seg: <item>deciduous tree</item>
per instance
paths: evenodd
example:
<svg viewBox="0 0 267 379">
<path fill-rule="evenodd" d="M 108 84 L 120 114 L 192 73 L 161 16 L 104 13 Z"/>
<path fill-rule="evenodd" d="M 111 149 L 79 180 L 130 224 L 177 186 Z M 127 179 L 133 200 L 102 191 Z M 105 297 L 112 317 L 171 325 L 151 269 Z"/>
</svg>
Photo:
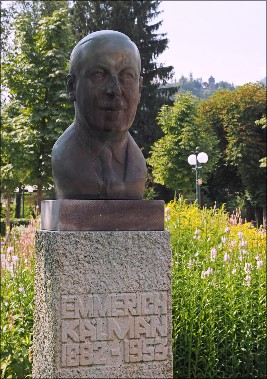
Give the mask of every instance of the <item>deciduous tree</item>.
<svg viewBox="0 0 267 379">
<path fill-rule="evenodd" d="M 204 123 L 198 112 L 198 106 L 199 102 L 196 96 L 192 95 L 189 91 L 185 93 L 176 95 L 173 106 L 166 105 L 161 108 L 157 120 L 164 134 L 164 136 L 155 142 L 151 150 L 151 155 L 147 162 L 152 166 L 152 172 L 155 182 L 161 184 L 178 191 L 187 192 L 194 189 L 194 175 L 187 159 L 190 154 L 194 153 L 196 147 L 200 147 L 201 151 L 205 151 L 210 157 L 202 173 L 203 180 L 205 181 L 207 174 L 211 169 L 218 158 L 216 147 L 217 140 L 212 130 L 208 125 Z"/>
<path fill-rule="evenodd" d="M 9 47 L 2 65 L 2 74 L 4 85 L 8 92 L 9 98 L 6 105 L 8 119 L 6 124 L 18 138 L 19 149 L 24 155 L 23 163 L 29 168 L 27 172 L 27 184 L 38 185 L 38 204 L 40 205 L 42 189 L 52 183 L 51 162 L 51 148 L 58 137 L 70 123 L 72 111 L 67 99 L 65 84 L 68 61 L 72 44 L 69 22 L 69 10 L 67 1 L 32 1 L 30 2 L 16 2 L 18 7 L 14 14 L 14 38 Z"/>
<path fill-rule="evenodd" d="M 223 90 L 216 93 L 203 104 L 202 109 L 202 116 L 210 126 L 212 126 L 218 137 L 220 142 L 221 159 L 217 168 L 217 184 L 231 192 L 233 197 L 237 195 L 235 187 L 239 186 L 239 195 L 242 193 L 248 205 L 252 205 L 256 209 L 261 207 L 261 216 L 258 212 L 258 220 L 262 222 L 262 213 L 266 206 L 266 170 L 260 166 L 260 160 L 266 156 L 266 128 L 263 128 L 257 120 L 263 119 L 266 114 L 266 89 L 261 83 L 249 83 L 236 89 L 235 91 Z M 229 185 L 225 188 L 225 178 L 229 177 L 233 186 Z M 247 216 L 251 219 L 256 217 L 255 214 Z M 224 176 L 220 174 L 224 171 Z"/>
</svg>

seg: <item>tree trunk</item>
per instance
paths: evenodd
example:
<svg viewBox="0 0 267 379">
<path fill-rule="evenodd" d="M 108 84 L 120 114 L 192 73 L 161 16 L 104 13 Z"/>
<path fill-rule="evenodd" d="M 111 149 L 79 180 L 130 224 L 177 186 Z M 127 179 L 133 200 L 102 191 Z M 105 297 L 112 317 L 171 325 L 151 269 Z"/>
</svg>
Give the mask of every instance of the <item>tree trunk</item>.
<svg viewBox="0 0 267 379">
<path fill-rule="evenodd" d="M 41 209 L 42 193 L 42 186 L 43 185 L 39 184 L 37 186 L 37 203 L 38 209 L 37 213 L 39 214 L 41 213 Z"/>
<path fill-rule="evenodd" d="M 247 222 L 253 221 L 253 222 L 257 221 L 254 219 L 256 218 L 255 215 L 255 209 L 249 202 L 246 206 L 246 218 Z"/>
<path fill-rule="evenodd" d="M 5 243 L 8 242 L 10 234 L 10 216 L 11 200 L 11 193 L 7 193 L 7 198 L 6 215 L 6 228 Z"/>
<path fill-rule="evenodd" d="M 263 208 L 257 207 L 255 209 L 255 213 L 256 223 L 257 227 L 260 227 L 261 224 L 262 226 L 263 222 Z"/>
<path fill-rule="evenodd" d="M 263 209 L 263 224 L 262 224 L 264 229 L 266 229 L 267 225 L 266 212 L 266 206 L 264 206 Z"/>
<path fill-rule="evenodd" d="M 21 202 L 22 190 L 20 186 L 19 189 L 19 193 L 16 194 L 16 201 L 15 214 L 15 218 L 20 218 L 21 216 Z"/>
</svg>

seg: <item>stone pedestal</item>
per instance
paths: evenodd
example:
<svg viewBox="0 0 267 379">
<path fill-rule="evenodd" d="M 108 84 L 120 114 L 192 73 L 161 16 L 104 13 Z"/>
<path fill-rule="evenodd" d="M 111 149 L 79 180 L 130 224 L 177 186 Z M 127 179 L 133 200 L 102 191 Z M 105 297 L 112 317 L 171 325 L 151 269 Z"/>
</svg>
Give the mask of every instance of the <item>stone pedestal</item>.
<svg viewBox="0 0 267 379">
<path fill-rule="evenodd" d="M 35 293 L 33 378 L 172 378 L 171 274 L 171 251 L 168 232 L 162 231 L 60 231 L 42 230 L 37 232 L 36 243 Z"/>
<path fill-rule="evenodd" d="M 119 230 L 130 231 L 134 230 L 145 231 L 147 230 L 156 231 L 164 230 L 164 201 L 152 200 L 147 201 L 139 200 L 53 200 L 42 202 L 41 225 L 41 229 L 46 230 L 75 230 L 79 231 L 98 230 L 104 230 L 108 231 Z"/>
</svg>

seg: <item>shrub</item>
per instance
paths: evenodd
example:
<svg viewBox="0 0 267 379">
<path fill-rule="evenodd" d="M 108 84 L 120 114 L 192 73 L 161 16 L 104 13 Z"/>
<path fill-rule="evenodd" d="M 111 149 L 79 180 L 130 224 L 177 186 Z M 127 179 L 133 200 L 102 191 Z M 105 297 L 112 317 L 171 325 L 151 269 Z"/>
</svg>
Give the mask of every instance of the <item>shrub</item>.
<svg viewBox="0 0 267 379">
<path fill-rule="evenodd" d="M 173 328 L 174 378 L 262 378 L 266 376 L 266 320 L 265 316 L 266 306 L 265 238 L 266 234 L 264 230 L 255 228 L 249 223 L 242 223 L 238 213 L 230 217 L 223 209 L 205 209 L 201 210 L 195 205 L 189 205 L 181 198 L 170 203 L 166 208 L 166 227 L 170 230 L 173 253 Z"/>
<path fill-rule="evenodd" d="M 170 230 L 173 253 L 173 332 L 174 378 L 266 378 L 266 271 L 265 242 L 266 234 L 264 230 L 255 228 L 252 224 L 242 222 L 239 212 L 229 216 L 223 208 L 204 209 L 200 210 L 195 204 L 189 205 L 181 198 L 169 203 L 166 208 L 166 229 Z M 31 378 L 31 353 L 33 318 L 33 271 L 34 261 L 33 256 L 36 222 L 32 220 L 28 227 L 15 227 L 11 230 L 9 242 L 4 247 L 1 256 L 2 275 L 1 346 L 1 378 Z"/>
<path fill-rule="evenodd" d="M 1 378 L 24 378 L 31 377 L 31 353 L 33 318 L 33 289 L 34 261 L 33 257 L 36 222 L 32 220 L 28 227 L 19 226 L 15 227 L 11 230 L 9 240 L 6 245 L 2 246 L 1 262 L 2 272 L 2 280 L 1 302 L 2 306 L 1 313 Z"/>
<path fill-rule="evenodd" d="M 28 226 L 30 224 L 31 220 L 32 219 L 25 219 L 19 218 L 21 219 L 11 219 L 10 222 L 10 229 L 17 226 Z M 1 220 L 1 236 L 5 236 L 6 234 L 6 222 L 5 220 Z"/>
</svg>

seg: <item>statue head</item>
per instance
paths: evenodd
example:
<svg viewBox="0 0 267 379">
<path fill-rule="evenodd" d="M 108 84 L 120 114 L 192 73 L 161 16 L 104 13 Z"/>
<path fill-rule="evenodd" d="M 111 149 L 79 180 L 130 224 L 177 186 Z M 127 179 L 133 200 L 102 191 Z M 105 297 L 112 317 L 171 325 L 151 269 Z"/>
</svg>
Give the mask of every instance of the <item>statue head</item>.
<svg viewBox="0 0 267 379">
<path fill-rule="evenodd" d="M 141 67 L 141 62 L 139 52 L 135 44 L 125 35 L 119 32 L 108 30 L 103 30 L 88 35 L 81 40 L 75 47 L 72 52 L 70 60 L 70 69 L 67 81 L 68 94 L 71 101 L 74 101 L 75 109 L 75 123 L 82 127 L 87 128 L 93 134 L 97 136 L 104 136 L 127 132 L 132 125 L 140 98 L 142 83 L 142 79 L 140 75 Z"/>
</svg>

